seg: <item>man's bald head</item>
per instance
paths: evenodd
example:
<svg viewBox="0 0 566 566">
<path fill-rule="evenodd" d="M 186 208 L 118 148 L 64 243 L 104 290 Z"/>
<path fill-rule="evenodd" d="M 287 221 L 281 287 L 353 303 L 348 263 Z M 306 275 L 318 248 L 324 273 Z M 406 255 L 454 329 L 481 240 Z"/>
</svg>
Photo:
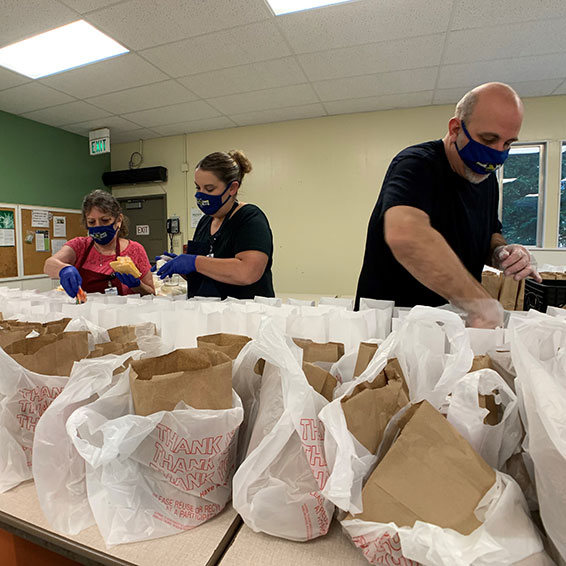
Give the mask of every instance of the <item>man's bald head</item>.
<svg viewBox="0 0 566 566">
<path fill-rule="evenodd" d="M 466 123 L 470 123 L 474 110 L 480 101 L 482 106 L 486 105 L 490 106 L 500 104 L 506 107 L 510 110 L 515 110 L 522 118 L 523 112 L 523 104 L 519 96 L 513 88 L 503 83 L 495 82 L 490 82 L 478 86 L 466 93 L 456 105 L 455 116 Z"/>
</svg>

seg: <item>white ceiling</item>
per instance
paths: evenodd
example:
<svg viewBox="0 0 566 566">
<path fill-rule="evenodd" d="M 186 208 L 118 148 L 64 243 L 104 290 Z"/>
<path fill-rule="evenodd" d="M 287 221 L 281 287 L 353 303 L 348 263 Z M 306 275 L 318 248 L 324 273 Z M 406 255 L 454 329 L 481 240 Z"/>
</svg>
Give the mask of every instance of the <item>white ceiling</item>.
<svg viewBox="0 0 566 566">
<path fill-rule="evenodd" d="M 277 17 L 273 16 L 264 0 L 0 0 L 0 47 L 82 18 L 132 50 L 129 54 L 34 81 L 0 67 L 0 109 L 86 136 L 89 130 L 109 126 L 113 143 L 206 130 L 337 114 L 456 102 L 469 88 L 491 79 L 510 83 L 524 97 L 566 94 L 566 0 L 363 0 Z"/>
</svg>

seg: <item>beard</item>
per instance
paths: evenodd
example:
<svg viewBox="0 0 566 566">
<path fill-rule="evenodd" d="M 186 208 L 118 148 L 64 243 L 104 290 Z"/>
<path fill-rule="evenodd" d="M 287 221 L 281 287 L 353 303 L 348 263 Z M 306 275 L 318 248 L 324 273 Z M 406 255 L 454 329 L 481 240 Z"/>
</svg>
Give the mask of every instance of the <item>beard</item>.
<svg viewBox="0 0 566 566">
<path fill-rule="evenodd" d="M 463 175 L 466 180 L 473 184 L 478 184 L 484 181 L 488 178 L 491 173 L 487 174 L 479 174 L 472 171 L 469 167 L 464 164 L 464 168 Z"/>
</svg>

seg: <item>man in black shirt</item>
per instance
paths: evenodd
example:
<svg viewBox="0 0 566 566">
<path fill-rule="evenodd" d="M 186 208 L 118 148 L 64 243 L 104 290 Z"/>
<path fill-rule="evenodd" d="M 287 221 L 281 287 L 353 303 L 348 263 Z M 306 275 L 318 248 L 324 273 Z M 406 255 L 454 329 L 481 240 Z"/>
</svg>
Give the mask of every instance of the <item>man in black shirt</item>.
<svg viewBox="0 0 566 566">
<path fill-rule="evenodd" d="M 394 300 L 397 306 L 413 306 L 417 304 L 436 306 L 449 302 L 467 311 L 469 325 L 489 328 L 502 325 L 502 306 L 490 297 L 480 284 L 483 266 L 487 263 L 504 270 L 505 275 L 520 280 L 530 275 L 540 280 L 529 253 L 523 246 L 507 244 L 501 233 L 501 224 L 498 219 L 498 185 L 494 172 L 505 160 L 511 143 L 517 140 L 523 117 L 523 105 L 515 91 L 502 83 L 488 83 L 475 88 L 465 95 L 456 107 L 456 115 L 449 121 L 447 134 L 443 139 L 424 143 L 405 149 L 394 158 L 386 174 L 378 200 L 370 219 L 363 264 L 358 284 L 356 306 L 361 297 Z"/>
</svg>

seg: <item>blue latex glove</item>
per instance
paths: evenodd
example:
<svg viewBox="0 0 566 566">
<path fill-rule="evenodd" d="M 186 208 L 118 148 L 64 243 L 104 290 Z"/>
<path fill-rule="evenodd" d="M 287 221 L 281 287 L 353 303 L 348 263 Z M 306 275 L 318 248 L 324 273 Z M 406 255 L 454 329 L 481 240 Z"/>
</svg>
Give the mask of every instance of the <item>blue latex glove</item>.
<svg viewBox="0 0 566 566">
<path fill-rule="evenodd" d="M 69 265 L 61 269 L 59 273 L 60 282 L 67 294 L 72 298 L 76 297 L 80 287 L 82 283 L 82 278 L 80 275 L 78 270 L 73 266 Z"/>
<path fill-rule="evenodd" d="M 155 262 L 159 261 L 159 260 L 163 259 L 167 261 L 176 257 L 177 257 L 177 254 L 166 252 L 165 251 L 162 255 L 158 256 L 155 257 Z M 157 268 L 157 265 L 154 265 L 151 269 L 152 272 L 155 272 Z"/>
<path fill-rule="evenodd" d="M 140 279 L 130 274 L 115 272 L 116 278 L 123 284 L 130 288 L 139 287 L 141 283 Z"/>
<path fill-rule="evenodd" d="M 184 275 L 192 273 L 196 271 L 195 262 L 197 256 L 192 254 L 181 254 L 169 261 L 156 273 L 161 279 L 174 274 L 182 274 Z"/>
</svg>

